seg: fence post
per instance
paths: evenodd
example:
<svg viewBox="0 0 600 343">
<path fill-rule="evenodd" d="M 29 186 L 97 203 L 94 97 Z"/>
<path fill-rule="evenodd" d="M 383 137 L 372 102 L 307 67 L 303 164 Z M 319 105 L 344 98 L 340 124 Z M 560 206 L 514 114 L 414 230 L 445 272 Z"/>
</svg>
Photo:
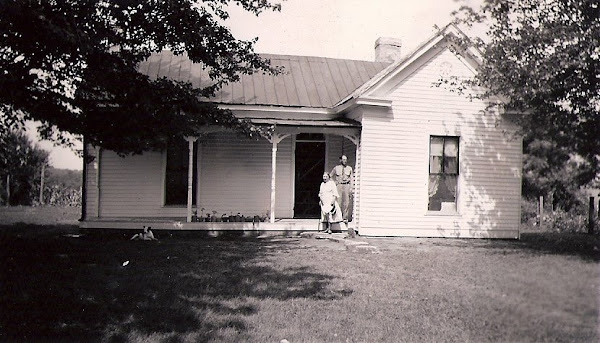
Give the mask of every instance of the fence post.
<svg viewBox="0 0 600 343">
<path fill-rule="evenodd" d="M 544 198 L 545 197 L 541 196 L 539 198 L 539 228 L 542 232 L 544 225 L 543 219 L 544 211 Z"/>
<path fill-rule="evenodd" d="M 594 197 L 590 195 L 589 202 L 588 222 L 588 232 L 589 234 L 593 234 L 594 230 L 594 220 L 595 208 Z"/>
</svg>

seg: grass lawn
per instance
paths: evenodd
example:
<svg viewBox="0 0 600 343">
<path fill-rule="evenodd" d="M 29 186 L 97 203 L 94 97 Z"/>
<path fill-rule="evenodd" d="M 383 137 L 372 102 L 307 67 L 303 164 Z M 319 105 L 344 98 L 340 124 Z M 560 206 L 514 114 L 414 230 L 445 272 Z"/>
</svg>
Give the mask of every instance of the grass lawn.
<svg viewBox="0 0 600 343">
<path fill-rule="evenodd" d="M 525 234 L 521 241 L 434 239 L 361 239 L 378 248 L 378 253 L 348 251 L 343 243 L 305 238 L 209 238 L 159 235 L 159 242 L 131 241 L 124 235 L 95 235 L 71 236 L 80 232 L 74 226 L 46 226 L 17 224 L 0 226 L 0 292 L 0 341 L 69 341 L 268 342 L 399 342 L 469 341 L 474 342 L 599 342 L 600 237 L 584 235 Z"/>
</svg>

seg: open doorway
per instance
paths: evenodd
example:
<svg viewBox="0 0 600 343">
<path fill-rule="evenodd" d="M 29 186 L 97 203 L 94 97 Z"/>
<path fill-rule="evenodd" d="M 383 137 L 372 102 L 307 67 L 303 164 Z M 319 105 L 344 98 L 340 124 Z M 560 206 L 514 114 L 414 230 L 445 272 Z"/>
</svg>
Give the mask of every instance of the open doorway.
<svg viewBox="0 0 600 343">
<path fill-rule="evenodd" d="M 318 194 L 320 185 L 325 166 L 326 144 L 325 139 L 323 134 L 309 134 L 297 134 L 295 148 L 295 183 L 294 218 L 320 218 L 320 208 L 318 202 Z"/>
</svg>

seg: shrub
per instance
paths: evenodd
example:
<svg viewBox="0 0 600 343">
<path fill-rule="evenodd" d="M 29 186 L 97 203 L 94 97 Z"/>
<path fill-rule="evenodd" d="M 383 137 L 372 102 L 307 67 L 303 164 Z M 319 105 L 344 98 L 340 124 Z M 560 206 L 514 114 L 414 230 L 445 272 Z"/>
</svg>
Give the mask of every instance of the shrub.
<svg viewBox="0 0 600 343">
<path fill-rule="evenodd" d="M 544 225 L 540 228 L 539 223 L 538 203 L 536 200 L 524 199 L 521 202 L 521 222 L 523 227 L 527 230 L 552 232 L 563 233 L 588 233 L 588 217 L 587 208 L 583 210 L 583 206 L 574 206 L 568 212 L 560 208 L 553 210 L 548 206 L 545 206 L 543 222 Z M 595 232 L 600 232 L 600 220 L 595 216 Z"/>
<path fill-rule="evenodd" d="M 544 223 L 548 230 L 553 232 L 564 233 L 562 232 L 578 233 L 587 232 L 587 220 L 586 215 L 578 214 L 573 211 L 569 212 L 564 211 L 561 209 L 559 209 L 544 215 Z"/>
</svg>

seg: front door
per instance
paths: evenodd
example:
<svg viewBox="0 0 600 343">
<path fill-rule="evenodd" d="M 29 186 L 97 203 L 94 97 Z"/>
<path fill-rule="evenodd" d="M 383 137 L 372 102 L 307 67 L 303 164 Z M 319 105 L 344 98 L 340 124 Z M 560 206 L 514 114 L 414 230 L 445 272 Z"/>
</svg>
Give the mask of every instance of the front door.
<svg viewBox="0 0 600 343">
<path fill-rule="evenodd" d="M 320 218 L 320 209 L 318 201 L 318 194 L 325 166 L 325 149 L 326 145 L 322 134 L 299 134 L 296 139 L 295 154 L 295 191 L 294 218 Z"/>
</svg>

